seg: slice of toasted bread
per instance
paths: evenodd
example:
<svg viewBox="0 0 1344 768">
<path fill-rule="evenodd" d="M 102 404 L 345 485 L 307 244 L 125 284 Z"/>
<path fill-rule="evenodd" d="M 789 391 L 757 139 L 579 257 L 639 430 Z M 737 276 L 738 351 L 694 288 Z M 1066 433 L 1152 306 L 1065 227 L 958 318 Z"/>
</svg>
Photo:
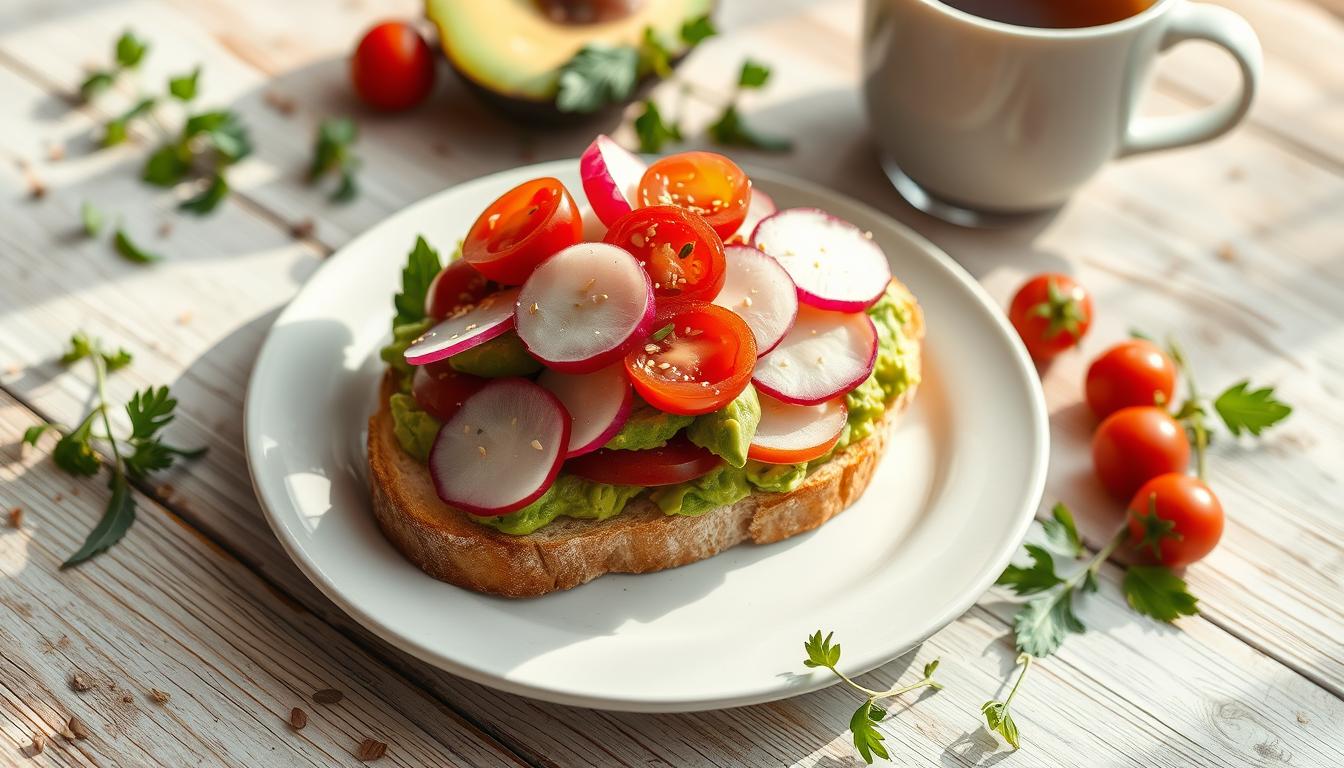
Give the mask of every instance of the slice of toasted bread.
<svg viewBox="0 0 1344 768">
<path fill-rule="evenodd" d="M 394 388 L 389 374 L 383 383 L 379 410 L 371 417 L 368 443 L 373 509 L 383 533 L 410 560 L 432 577 L 474 590 L 512 597 L 531 597 L 580 585 L 606 573 L 643 573 L 683 565 L 709 557 L 745 541 L 772 543 L 817 527 L 848 507 L 864 492 L 883 453 L 890 429 L 914 396 L 914 385 L 888 406 L 881 424 L 870 436 L 847 447 L 790 493 L 755 492 L 744 499 L 697 516 L 666 515 L 642 496 L 631 501 L 622 513 L 603 522 L 562 517 L 531 534 L 516 537 L 472 521 L 467 514 L 439 500 L 427 468 L 399 449 L 387 400 Z M 916 304 L 904 331 L 918 344 L 923 338 L 923 322 Z"/>
</svg>

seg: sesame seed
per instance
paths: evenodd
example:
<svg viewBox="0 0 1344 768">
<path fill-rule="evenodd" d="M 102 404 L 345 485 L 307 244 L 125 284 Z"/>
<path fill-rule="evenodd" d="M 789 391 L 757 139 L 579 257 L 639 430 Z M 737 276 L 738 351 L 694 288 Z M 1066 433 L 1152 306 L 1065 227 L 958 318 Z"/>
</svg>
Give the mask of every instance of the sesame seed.
<svg viewBox="0 0 1344 768">
<path fill-rule="evenodd" d="M 472 429 L 471 425 L 467 424 L 464 424 L 463 430 L 463 434 L 470 434 L 470 433 Z"/>
<path fill-rule="evenodd" d="M 870 230 L 866 230 L 862 233 L 865 239 L 872 240 L 873 238 L 873 234 Z"/>
<path fill-rule="evenodd" d="M 537 439 L 533 439 L 530 443 L 531 447 L 539 451 L 543 450 L 543 446 Z"/>
<path fill-rule="evenodd" d="M 534 302 L 528 310 L 530 314 L 534 315 L 538 313 L 539 309 L 539 303 Z"/>
<path fill-rule="evenodd" d="M 753 302 L 750 296 L 748 296 L 743 298 L 741 303 L 745 307 L 751 307 Z"/>
<path fill-rule="evenodd" d="M 471 323 L 466 326 L 464 330 L 466 331 L 470 331 L 474 330 L 478 327 L 478 323 Z"/>
<path fill-rule="evenodd" d="M 518 421 L 518 419 L 516 416 L 511 419 L 511 426 L 516 426 Z"/>
<path fill-rule="evenodd" d="M 645 352 L 649 354 L 657 353 L 661 349 L 658 345 L 649 343 L 645 345 Z"/>
<path fill-rule="evenodd" d="M 485 447 L 478 445 L 478 452 L 481 457 L 485 457 L 487 455 L 487 451 Z"/>
<path fill-rule="evenodd" d="M 670 363 L 664 362 L 660 362 L 657 367 L 662 370 L 665 370 L 671 367 Z"/>
<path fill-rule="evenodd" d="M 820 355 L 816 357 L 816 362 L 818 366 L 824 365 L 824 358 Z"/>
</svg>

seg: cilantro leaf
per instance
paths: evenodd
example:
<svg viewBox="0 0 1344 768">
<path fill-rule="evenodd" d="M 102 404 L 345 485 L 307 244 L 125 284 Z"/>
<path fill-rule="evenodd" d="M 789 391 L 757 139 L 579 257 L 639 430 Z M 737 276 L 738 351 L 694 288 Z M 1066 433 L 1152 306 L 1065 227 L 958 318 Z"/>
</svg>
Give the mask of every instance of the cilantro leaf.
<svg viewBox="0 0 1344 768">
<path fill-rule="evenodd" d="M 1074 592 L 1072 587 L 1066 587 L 1057 591 L 1043 594 L 1026 602 L 1013 620 L 1017 649 L 1039 658 L 1047 657 L 1060 647 L 1068 633 L 1081 633 L 1086 629 L 1074 612 L 1072 602 Z"/>
<path fill-rule="evenodd" d="M 806 640 L 804 646 L 809 658 L 802 663 L 806 666 L 812 668 L 822 667 L 834 669 L 840 659 L 840 645 L 831 643 L 833 633 L 829 633 L 823 638 L 820 629 Z"/>
<path fill-rule="evenodd" d="M 162 145 L 148 157 L 141 176 L 143 181 L 157 186 L 170 187 L 184 179 L 189 171 L 191 160 L 191 149 L 183 142 L 170 142 Z"/>
<path fill-rule="evenodd" d="M 771 72 L 768 65 L 748 58 L 743 64 L 739 76 L 738 85 L 743 88 L 761 88 L 768 82 Z"/>
<path fill-rule="evenodd" d="M 115 57 L 118 65 L 125 68 L 135 68 L 141 62 L 149 47 L 146 42 L 136 37 L 132 31 L 126 30 L 115 43 Z"/>
<path fill-rule="evenodd" d="M 114 235 L 113 245 L 116 252 L 126 260 L 141 264 L 150 263 L 161 260 L 162 256 L 152 252 L 144 250 L 131 241 L 122 228 L 118 228 Z"/>
<path fill-rule="evenodd" d="M 354 198 L 358 191 L 355 174 L 359 164 L 351 149 L 358 136 L 357 124 L 347 118 L 328 118 L 320 124 L 314 143 L 313 156 L 306 178 L 311 185 L 329 172 L 340 171 L 340 183 L 328 198 L 333 202 L 345 202 Z"/>
<path fill-rule="evenodd" d="M 174 417 L 173 413 L 178 401 L 172 397 L 167 386 L 162 386 L 157 388 L 151 387 L 135 393 L 126 405 L 126 411 L 130 421 L 132 430 L 129 440 L 133 441 L 153 439 Z"/>
<path fill-rule="evenodd" d="M 1122 584 L 1122 590 L 1130 606 L 1138 613 L 1169 623 L 1181 616 L 1198 614 L 1197 598 L 1189 593 L 1186 583 L 1168 568 L 1161 566 L 1130 566 L 1126 571 Z"/>
<path fill-rule="evenodd" d="M 1062 503 L 1056 503 L 1052 509 L 1051 519 L 1044 521 L 1042 525 L 1048 544 L 1058 552 L 1078 558 L 1084 554 L 1085 548 L 1071 512 L 1067 506 Z"/>
<path fill-rule="evenodd" d="M 394 326 L 413 324 L 423 319 L 426 314 L 425 304 L 429 286 L 442 267 L 438 252 L 431 248 L 422 236 L 418 236 L 414 247 L 408 256 L 408 261 L 402 272 L 402 291 L 394 296 L 394 306 L 397 313 L 393 322 Z"/>
<path fill-rule="evenodd" d="M 193 115 L 187 120 L 183 127 L 182 138 L 184 143 L 198 136 L 203 136 L 208 144 L 214 149 L 220 161 L 225 164 L 231 164 L 237 162 L 252 152 L 252 146 L 248 132 L 239 115 L 232 110 L 216 110 Z"/>
<path fill-rule="evenodd" d="M 91 476 L 97 473 L 101 465 L 101 456 L 94 451 L 91 442 L 93 421 L 99 410 L 91 411 L 76 429 L 63 435 L 52 450 L 52 457 L 57 466 L 68 473 L 79 476 Z"/>
<path fill-rule="evenodd" d="M 715 143 L 726 146 L 738 146 L 773 152 L 789 151 L 792 147 L 792 142 L 784 138 L 761 134 L 756 132 L 744 123 L 740 114 L 734 104 L 729 104 L 715 122 L 707 128 L 708 135 Z"/>
<path fill-rule="evenodd" d="M 1046 591 L 1063 582 L 1062 578 L 1057 575 L 1052 557 L 1046 549 L 1034 544 L 1026 544 L 1025 548 L 1033 564 L 1028 567 L 1009 565 L 996 581 L 997 584 L 1009 586 L 1012 591 L 1019 595 L 1028 595 Z"/>
<path fill-rule="evenodd" d="M 693 46 L 712 36 L 716 35 L 717 31 L 710 16 L 706 14 L 685 21 L 680 30 L 681 39 L 687 44 Z"/>
<path fill-rule="evenodd" d="M 123 368 L 129 365 L 133 362 L 133 354 L 124 348 L 118 348 L 115 353 L 99 352 L 109 372 L 114 372 Z"/>
<path fill-rule="evenodd" d="M 643 104 L 644 110 L 634 121 L 634 128 L 639 139 L 639 148 L 641 152 L 650 153 L 658 153 L 668 141 L 682 141 L 682 136 L 679 126 L 674 123 L 669 125 L 664 120 L 654 100 L 645 100 Z"/>
<path fill-rule="evenodd" d="M 92 203 L 85 201 L 81 205 L 81 221 L 83 230 L 88 237 L 97 237 L 101 231 L 104 221 L 103 213 L 95 207 Z"/>
<path fill-rule="evenodd" d="M 586 113 L 596 111 L 607 104 L 621 102 L 629 96 L 636 82 L 640 56 L 634 47 L 591 43 L 585 46 L 560 68 L 555 104 L 560 111 Z"/>
<path fill-rule="evenodd" d="M 47 423 L 37 424 L 26 429 L 22 438 L 22 443 L 35 447 L 43 434 L 50 430 L 59 429 L 53 424 Z"/>
<path fill-rule="evenodd" d="M 855 712 L 850 722 L 854 745 L 866 763 L 871 765 L 874 761 L 874 755 L 886 759 L 891 759 L 883 743 L 884 737 L 874 724 L 876 720 L 880 720 L 884 713 L 878 714 L 873 713 L 874 706 L 871 701 L 865 701 Z"/>
<path fill-rule="evenodd" d="M 213 211 L 229 192 L 229 187 L 227 181 L 222 173 L 216 172 L 211 178 L 208 184 L 197 194 L 179 203 L 178 209 L 200 215 L 205 215 Z"/>
<path fill-rule="evenodd" d="M 1214 402 L 1214 408 L 1234 436 L 1240 436 L 1244 431 L 1258 437 L 1263 430 L 1279 422 L 1291 414 L 1292 410 L 1290 406 L 1275 399 L 1273 389 L 1268 387 L 1248 391 L 1249 381 L 1244 379 L 1221 393 Z"/>
<path fill-rule="evenodd" d="M 83 331 L 77 331 L 70 337 L 69 346 L 60 357 L 60 362 L 65 365 L 70 365 L 93 354 L 95 347 L 93 340 Z"/>
<path fill-rule="evenodd" d="M 193 100 L 196 96 L 198 91 L 198 80 L 201 73 L 201 68 L 198 64 L 190 73 L 170 78 L 168 87 L 171 95 L 175 98 L 185 102 Z"/>
<path fill-rule="evenodd" d="M 126 476 L 118 472 L 113 475 L 109 483 L 111 492 L 104 515 L 96 527 L 92 530 L 79 550 L 59 566 L 63 569 L 77 565 L 105 551 L 122 538 L 135 521 L 136 511 L 133 497 Z"/>
<path fill-rule="evenodd" d="M 100 70 L 89 74 L 79 87 L 80 96 L 85 101 L 89 101 L 95 96 L 111 87 L 115 79 L 115 72 Z"/>
</svg>

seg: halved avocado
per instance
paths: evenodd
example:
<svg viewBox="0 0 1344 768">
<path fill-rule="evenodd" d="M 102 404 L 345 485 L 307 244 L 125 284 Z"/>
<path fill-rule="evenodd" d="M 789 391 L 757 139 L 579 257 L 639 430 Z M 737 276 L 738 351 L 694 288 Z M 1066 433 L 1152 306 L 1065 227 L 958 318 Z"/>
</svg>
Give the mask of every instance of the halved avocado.
<svg viewBox="0 0 1344 768">
<path fill-rule="evenodd" d="M 681 34 L 683 23 L 708 15 L 714 0 L 426 0 L 426 16 L 437 26 L 442 49 L 453 67 L 491 102 L 509 112 L 531 118 L 567 116 L 554 106 L 561 69 L 587 44 L 639 48 L 647 29 L 658 39 L 674 62 L 690 49 Z"/>
</svg>

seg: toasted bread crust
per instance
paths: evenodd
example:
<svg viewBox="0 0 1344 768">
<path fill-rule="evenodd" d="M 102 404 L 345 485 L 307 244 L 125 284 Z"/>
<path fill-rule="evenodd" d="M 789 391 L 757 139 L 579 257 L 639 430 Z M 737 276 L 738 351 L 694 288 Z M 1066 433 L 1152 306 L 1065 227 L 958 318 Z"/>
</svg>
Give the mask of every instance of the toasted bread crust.
<svg viewBox="0 0 1344 768">
<path fill-rule="evenodd" d="M 505 534 L 470 520 L 467 514 L 440 501 L 427 469 L 399 448 L 388 403 L 393 387 L 390 374 L 383 383 L 379 410 L 371 417 L 368 442 L 372 499 L 376 519 L 387 538 L 410 560 L 432 577 L 474 590 L 510 597 L 531 597 L 577 586 L 606 573 L 645 573 L 699 561 L 742 542 L 771 543 L 816 528 L 852 504 L 867 488 L 893 425 L 915 395 L 915 385 L 890 404 L 881 423 L 869 437 L 847 447 L 790 493 L 755 492 L 743 499 L 698 516 L 665 515 L 646 498 L 633 499 L 620 515 L 602 522 L 562 518 L 533 533 L 520 536 Z M 919 344 L 923 337 L 922 316 L 916 304 L 904 331 Z"/>
</svg>

